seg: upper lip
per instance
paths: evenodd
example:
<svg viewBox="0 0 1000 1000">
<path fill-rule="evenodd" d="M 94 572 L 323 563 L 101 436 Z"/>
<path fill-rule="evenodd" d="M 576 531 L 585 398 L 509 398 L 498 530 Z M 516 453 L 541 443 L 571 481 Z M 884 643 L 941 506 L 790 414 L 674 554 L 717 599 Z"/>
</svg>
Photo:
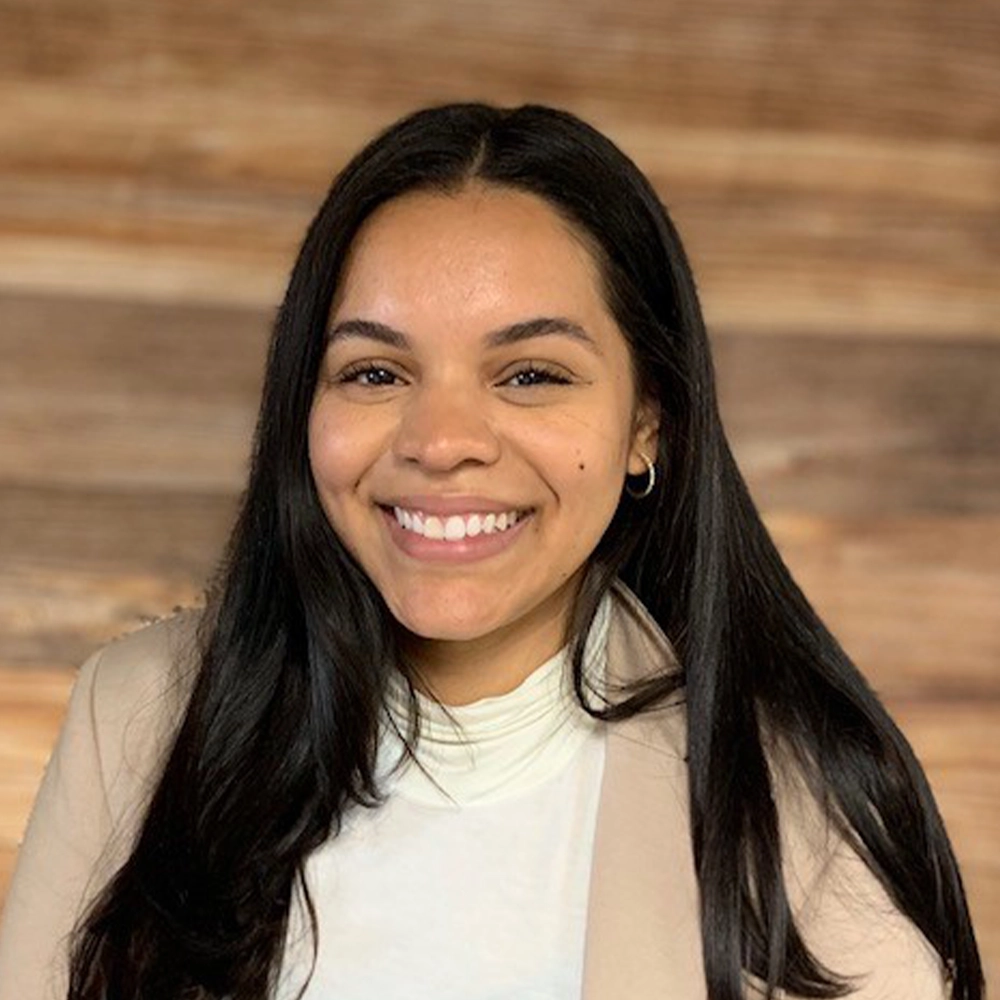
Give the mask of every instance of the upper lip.
<svg viewBox="0 0 1000 1000">
<path fill-rule="evenodd" d="M 462 514 L 476 512 L 494 512 L 499 513 L 513 510 L 522 511 L 530 509 L 519 503 L 502 501 L 474 495 L 407 495 L 379 501 L 384 506 L 397 506 L 403 509 L 437 515 Z"/>
</svg>

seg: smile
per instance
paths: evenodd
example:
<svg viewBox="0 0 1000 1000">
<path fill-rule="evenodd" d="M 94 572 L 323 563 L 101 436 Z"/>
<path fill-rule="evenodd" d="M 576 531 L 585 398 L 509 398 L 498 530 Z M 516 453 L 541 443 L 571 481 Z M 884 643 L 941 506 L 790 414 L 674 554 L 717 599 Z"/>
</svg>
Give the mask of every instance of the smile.
<svg viewBox="0 0 1000 1000">
<path fill-rule="evenodd" d="M 428 515 L 420 511 L 410 511 L 396 507 L 378 506 L 392 542 L 407 556 L 422 561 L 446 563 L 459 563 L 484 559 L 498 554 L 512 547 L 534 515 L 534 509 L 482 513 L 474 512 L 467 515 L 454 514 L 445 516 Z"/>
<path fill-rule="evenodd" d="M 411 511 L 397 506 L 392 508 L 396 520 L 404 529 L 430 539 L 445 540 L 450 542 L 459 541 L 467 537 L 473 538 L 481 534 L 487 535 L 505 531 L 514 526 L 522 517 L 531 512 L 514 510 L 498 513 L 492 512 L 463 515 L 455 514 L 445 516 L 429 515 L 419 511 Z"/>
</svg>

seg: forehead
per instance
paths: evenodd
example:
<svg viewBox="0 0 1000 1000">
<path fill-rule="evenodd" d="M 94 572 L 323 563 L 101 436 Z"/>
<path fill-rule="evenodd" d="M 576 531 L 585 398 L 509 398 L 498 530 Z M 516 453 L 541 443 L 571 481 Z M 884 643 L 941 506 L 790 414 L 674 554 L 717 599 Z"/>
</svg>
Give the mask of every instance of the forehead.
<svg viewBox="0 0 1000 1000">
<path fill-rule="evenodd" d="M 456 193 L 414 192 L 386 203 L 367 220 L 357 235 L 347 257 L 333 306 L 335 316 L 357 311 L 444 311 L 467 320 L 480 316 L 491 321 L 523 318 L 523 312 L 569 315 L 581 321 L 596 313 L 606 314 L 598 267 L 583 238 L 541 197 L 510 189 L 475 184 Z M 389 316 L 370 316 L 389 323 Z"/>
</svg>

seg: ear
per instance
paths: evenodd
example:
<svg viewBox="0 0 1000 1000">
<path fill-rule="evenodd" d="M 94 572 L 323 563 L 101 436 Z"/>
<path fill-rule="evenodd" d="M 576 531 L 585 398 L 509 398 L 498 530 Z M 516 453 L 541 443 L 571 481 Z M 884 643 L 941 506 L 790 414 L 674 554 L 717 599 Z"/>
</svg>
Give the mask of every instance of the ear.
<svg viewBox="0 0 1000 1000">
<path fill-rule="evenodd" d="M 658 441 L 660 425 L 660 408 L 657 402 L 648 401 L 640 405 L 633 423 L 633 431 L 627 466 L 627 473 L 634 476 L 647 473 L 647 467 L 641 456 L 646 455 L 654 464 L 658 453 Z"/>
</svg>

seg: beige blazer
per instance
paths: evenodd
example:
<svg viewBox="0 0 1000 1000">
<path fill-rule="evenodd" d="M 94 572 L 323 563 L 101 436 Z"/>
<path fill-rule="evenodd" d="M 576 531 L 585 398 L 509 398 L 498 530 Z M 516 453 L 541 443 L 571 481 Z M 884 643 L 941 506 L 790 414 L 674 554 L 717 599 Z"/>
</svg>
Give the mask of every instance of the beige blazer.
<svg viewBox="0 0 1000 1000">
<path fill-rule="evenodd" d="M 91 657 L 80 671 L 61 734 L 46 772 L 21 849 L 0 928 L 0 1000 L 64 1000 L 66 988 L 66 939 L 84 904 L 125 857 L 166 742 L 184 707 L 184 666 L 192 662 L 194 612 L 186 612 L 118 639 Z M 678 704 L 609 727 L 591 883 L 584 970 L 583 1000 L 702 1000 L 706 997 L 688 820 L 683 707 Z M 942 1000 L 947 994 L 937 956 L 917 930 L 897 913 L 867 869 L 827 829 L 804 795 L 786 789 L 779 791 L 788 884 L 802 932 L 820 959 L 839 973 L 859 976 L 857 1000 Z M 608 642 L 609 678 L 626 681 L 676 662 L 668 640 L 635 595 L 619 582 L 614 587 Z"/>
</svg>

